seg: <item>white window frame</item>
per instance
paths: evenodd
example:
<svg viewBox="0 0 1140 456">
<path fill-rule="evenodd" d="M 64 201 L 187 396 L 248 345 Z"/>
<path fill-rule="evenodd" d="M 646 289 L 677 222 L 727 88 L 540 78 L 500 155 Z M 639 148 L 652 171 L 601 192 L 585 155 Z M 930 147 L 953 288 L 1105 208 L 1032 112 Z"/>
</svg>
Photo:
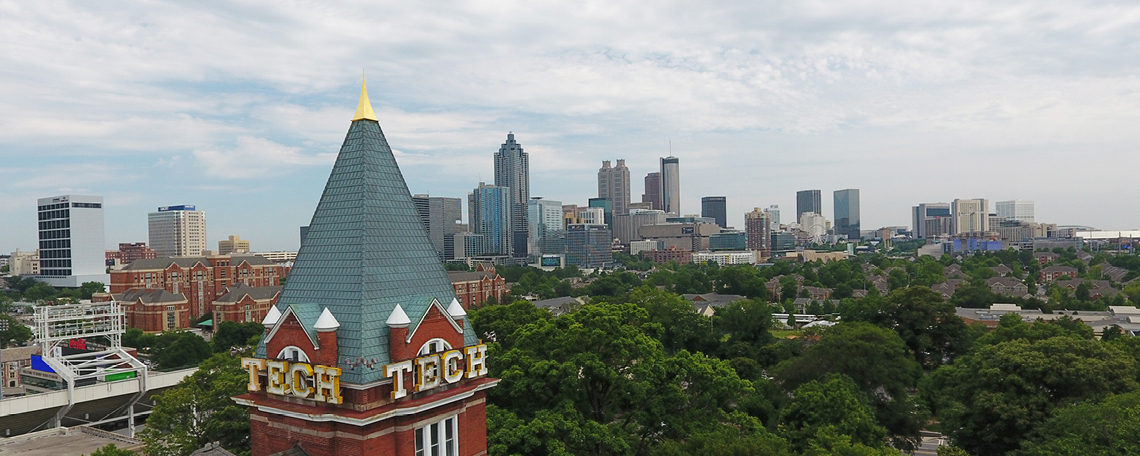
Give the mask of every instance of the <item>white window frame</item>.
<svg viewBox="0 0 1140 456">
<path fill-rule="evenodd" d="M 457 415 L 453 415 L 441 420 L 416 428 L 414 432 L 415 448 L 415 456 L 457 456 L 459 451 L 458 444 L 458 424 Z M 450 439 L 447 437 L 450 430 Z"/>
<path fill-rule="evenodd" d="M 284 359 L 293 362 L 309 363 L 310 360 L 305 351 L 298 347 L 290 345 L 290 346 L 285 347 L 280 351 L 275 359 Z"/>
<path fill-rule="evenodd" d="M 441 353 L 453 349 L 450 343 L 441 338 L 433 338 L 424 343 L 419 350 L 417 356 L 423 356 L 435 353 Z"/>
</svg>

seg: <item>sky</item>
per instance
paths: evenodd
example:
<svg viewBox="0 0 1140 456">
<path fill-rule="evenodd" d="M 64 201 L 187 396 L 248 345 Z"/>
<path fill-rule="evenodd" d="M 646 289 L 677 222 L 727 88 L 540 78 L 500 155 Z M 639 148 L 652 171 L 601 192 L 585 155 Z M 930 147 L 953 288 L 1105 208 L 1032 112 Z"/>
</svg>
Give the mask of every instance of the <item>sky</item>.
<svg viewBox="0 0 1140 456">
<path fill-rule="evenodd" d="M 147 240 L 146 214 L 163 205 L 193 204 L 206 212 L 210 246 L 232 234 L 250 240 L 253 251 L 296 250 L 299 227 L 308 223 L 356 107 L 362 74 L 366 74 L 371 102 L 412 192 L 462 198 L 481 181 L 493 182 L 493 155 L 511 131 L 530 157 L 532 195 L 580 205 L 596 195 L 596 174 L 602 160 L 625 159 L 631 171 L 633 201 L 641 200 L 643 175 L 658 169 L 658 158 L 671 153 L 680 159 L 682 213 L 699 213 L 701 196 L 727 196 L 730 225 L 742 227 L 745 211 L 774 204 L 793 214 L 797 190 L 821 189 L 826 217 L 831 218 L 833 190 L 859 188 L 863 229 L 909 224 L 911 205 L 971 198 L 1011 199 L 1035 201 L 1037 221 L 1121 229 L 1140 228 L 1134 200 L 1140 142 L 1140 3 L 1105 1 L 919 1 L 525 2 L 324 2 L 0 1 L 0 253 L 36 248 L 36 198 L 66 194 L 103 195 L 107 246 Z"/>
</svg>

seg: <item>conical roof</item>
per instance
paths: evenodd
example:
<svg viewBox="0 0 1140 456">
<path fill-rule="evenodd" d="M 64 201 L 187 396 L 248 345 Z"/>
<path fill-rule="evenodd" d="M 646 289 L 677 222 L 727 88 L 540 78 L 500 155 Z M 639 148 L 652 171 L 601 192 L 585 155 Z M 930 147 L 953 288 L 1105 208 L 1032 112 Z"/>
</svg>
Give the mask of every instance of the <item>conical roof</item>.
<svg viewBox="0 0 1140 456">
<path fill-rule="evenodd" d="M 364 118 L 352 122 L 279 300 L 278 307 L 327 307 L 341 324 L 337 330 L 338 366 L 343 369 L 342 382 L 359 384 L 383 379 L 381 366 L 389 362 L 389 328 L 385 322 L 398 303 L 414 323 L 420 321 L 434 299 L 446 304 L 455 298 L 454 289 L 433 248 L 391 150 L 377 121 Z M 372 368 L 362 365 L 350 366 L 344 360 L 375 359 L 380 363 Z M 465 331 L 466 345 L 477 343 L 472 331 Z M 367 103 L 366 92 L 362 92 L 362 106 Z"/>
</svg>

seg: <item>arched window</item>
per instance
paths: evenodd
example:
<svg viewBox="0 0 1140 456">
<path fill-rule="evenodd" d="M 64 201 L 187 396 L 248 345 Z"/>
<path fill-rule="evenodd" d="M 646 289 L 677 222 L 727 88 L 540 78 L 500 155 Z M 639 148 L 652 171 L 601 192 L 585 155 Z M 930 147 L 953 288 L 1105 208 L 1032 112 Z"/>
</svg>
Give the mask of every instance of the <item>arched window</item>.
<svg viewBox="0 0 1140 456">
<path fill-rule="evenodd" d="M 446 340 L 439 338 L 433 338 L 426 342 L 418 351 L 418 356 L 422 356 L 434 353 L 440 353 L 452 349 L 452 347 Z"/>
<path fill-rule="evenodd" d="M 295 362 L 301 362 L 308 363 L 309 359 L 305 352 L 301 349 L 295 346 L 287 346 L 280 351 L 276 357 L 276 359 L 283 359 Z"/>
</svg>

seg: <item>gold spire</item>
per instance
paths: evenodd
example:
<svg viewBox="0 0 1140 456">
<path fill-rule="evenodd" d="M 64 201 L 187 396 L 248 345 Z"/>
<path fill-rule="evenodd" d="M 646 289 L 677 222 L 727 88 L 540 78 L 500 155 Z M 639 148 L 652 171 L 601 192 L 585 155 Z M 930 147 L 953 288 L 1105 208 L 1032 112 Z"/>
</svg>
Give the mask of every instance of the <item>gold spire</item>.
<svg viewBox="0 0 1140 456">
<path fill-rule="evenodd" d="M 372 108 L 368 97 L 365 80 L 362 75 L 362 87 L 360 100 L 355 114 L 351 121 L 367 119 L 368 120 L 378 121 Z"/>
</svg>

